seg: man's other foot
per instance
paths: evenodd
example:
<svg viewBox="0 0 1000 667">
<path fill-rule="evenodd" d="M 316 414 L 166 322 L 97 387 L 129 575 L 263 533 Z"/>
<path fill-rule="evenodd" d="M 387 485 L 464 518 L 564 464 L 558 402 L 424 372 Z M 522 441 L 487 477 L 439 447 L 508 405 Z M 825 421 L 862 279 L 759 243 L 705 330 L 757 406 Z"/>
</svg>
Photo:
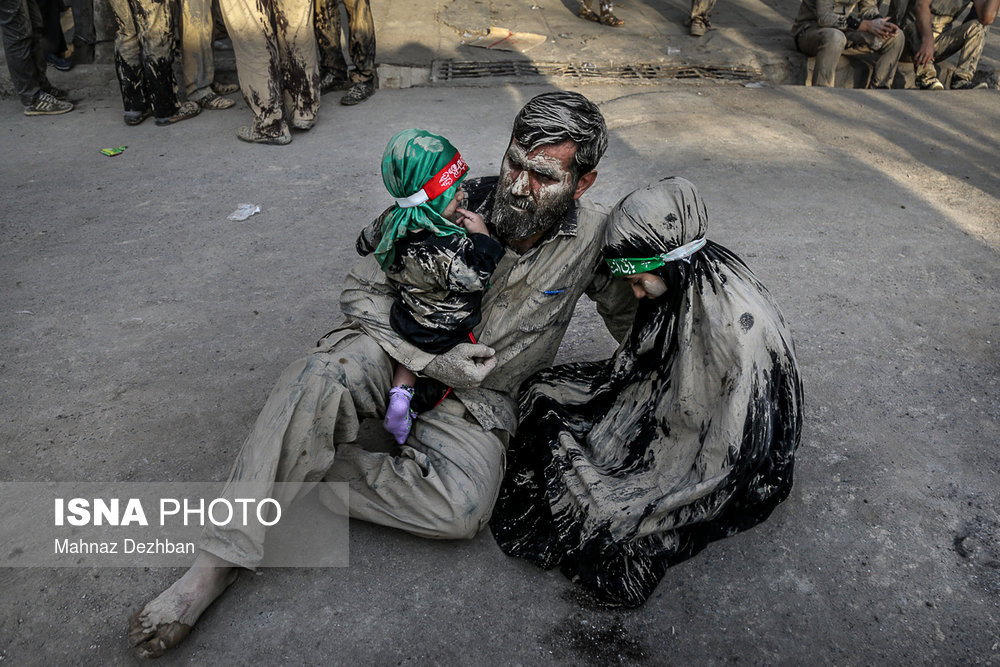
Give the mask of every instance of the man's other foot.
<svg viewBox="0 0 1000 667">
<path fill-rule="evenodd" d="M 689 31 L 690 36 L 699 37 L 705 35 L 708 29 L 707 21 L 700 17 L 696 17 L 691 20 Z"/>
<path fill-rule="evenodd" d="M 274 145 L 286 145 L 291 143 L 292 138 L 288 128 L 283 122 L 279 134 L 275 135 L 266 134 L 259 131 L 250 126 L 243 126 L 238 129 L 236 134 L 239 139 L 247 142 Z"/>
<path fill-rule="evenodd" d="M 968 79 L 953 79 L 951 83 L 951 90 L 966 90 L 986 88 L 988 85 L 986 81 L 981 81 L 976 83 Z"/>
<path fill-rule="evenodd" d="M 24 114 L 28 116 L 45 115 L 54 115 L 63 114 L 71 111 L 75 107 L 72 103 L 58 100 L 52 95 L 44 91 L 39 91 L 34 97 L 31 104 L 24 107 Z"/>
<path fill-rule="evenodd" d="M 924 90 L 943 90 L 944 86 L 937 77 L 930 77 L 920 80 L 918 83 L 919 87 Z"/>
<path fill-rule="evenodd" d="M 374 94 L 375 90 L 375 82 L 373 78 L 372 80 L 357 82 L 352 85 L 346 94 L 342 97 L 340 101 L 342 105 L 355 105 L 366 100 Z"/>
<path fill-rule="evenodd" d="M 128 641 L 141 658 L 156 658 L 185 639 L 200 616 L 236 579 L 239 571 L 231 564 L 205 552 L 200 552 L 192 567 L 166 590 L 129 619 Z"/>
</svg>

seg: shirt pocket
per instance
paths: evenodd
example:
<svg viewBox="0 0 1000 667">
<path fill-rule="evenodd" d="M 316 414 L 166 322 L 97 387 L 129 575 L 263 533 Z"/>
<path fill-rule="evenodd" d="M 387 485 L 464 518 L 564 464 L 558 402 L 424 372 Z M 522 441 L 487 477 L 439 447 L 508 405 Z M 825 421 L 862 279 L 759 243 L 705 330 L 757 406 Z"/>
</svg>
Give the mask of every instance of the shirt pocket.
<svg viewBox="0 0 1000 667">
<path fill-rule="evenodd" d="M 568 307 L 571 296 L 569 286 L 556 281 L 546 281 L 544 278 L 526 281 L 528 292 L 523 309 L 524 316 L 520 318 L 519 329 L 525 332 L 542 332 L 556 325 L 560 318 L 561 313 Z"/>
</svg>

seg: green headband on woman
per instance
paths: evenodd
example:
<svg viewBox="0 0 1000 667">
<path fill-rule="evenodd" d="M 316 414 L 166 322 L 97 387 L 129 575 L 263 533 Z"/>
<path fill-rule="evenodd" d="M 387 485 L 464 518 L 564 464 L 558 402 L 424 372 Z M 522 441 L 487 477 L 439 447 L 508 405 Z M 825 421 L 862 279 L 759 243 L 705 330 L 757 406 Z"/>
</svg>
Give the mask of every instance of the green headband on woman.
<svg viewBox="0 0 1000 667">
<path fill-rule="evenodd" d="M 643 258 L 622 258 L 606 259 L 605 261 L 609 266 L 613 275 L 617 277 L 628 275 L 634 275 L 651 271 L 661 267 L 672 261 L 685 260 L 705 245 L 706 239 L 702 237 L 682 246 L 676 248 L 667 253 L 662 254 L 655 257 Z"/>
<path fill-rule="evenodd" d="M 456 148 L 444 137 L 420 129 L 409 129 L 399 132 L 390 139 L 383 155 L 382 164 L 383 181 L 388 191 L 396 200 L 397 206 L 383 222 L 382 236 L 374 254 L 383 271 L 391 265 L 395 257 L 395 243 L 413 231 L 425 229 L 438 236 L 457 234 L 465 237 L 466 231 L 440 215 L 451 201 L 468 171 L 468 167 Z"/>
</svg>

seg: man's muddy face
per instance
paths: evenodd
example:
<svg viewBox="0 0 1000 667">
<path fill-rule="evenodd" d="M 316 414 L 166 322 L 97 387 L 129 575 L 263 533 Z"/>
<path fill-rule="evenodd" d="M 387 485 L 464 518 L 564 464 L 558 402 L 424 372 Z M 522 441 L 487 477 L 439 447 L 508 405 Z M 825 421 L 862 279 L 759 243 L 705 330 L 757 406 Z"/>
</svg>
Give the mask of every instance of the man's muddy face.
<svg viewBox="0 0 1000 667">
<path fill-rule="evenodd" d="M 499 181 L 495 196 L 491 220 L 498 236 L 508 243 L 533 236 L 548 229 L 560 221 L 573 201 L 578 179 L 571 168 L 577 145 L 571 141 L 539 147 L 527 153 L 513 138 L 502 162 Z"/>
</svg>

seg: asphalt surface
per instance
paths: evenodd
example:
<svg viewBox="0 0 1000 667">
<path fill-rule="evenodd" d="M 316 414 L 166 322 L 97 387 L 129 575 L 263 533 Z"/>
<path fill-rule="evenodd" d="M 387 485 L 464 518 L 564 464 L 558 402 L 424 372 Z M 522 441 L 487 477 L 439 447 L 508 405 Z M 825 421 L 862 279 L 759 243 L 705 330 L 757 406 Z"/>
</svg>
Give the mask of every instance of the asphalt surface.
<svg viewBox="0 0 1000 667">
<path fill-rule="evenodd" d="M 386 205 L 377 165 L 385 140 L 401 127 L 420 126 L 449 135 L 478 174 L 496 173 L 514 113 L 531 96 L 555 86 L 579 90 L 602 106 L 612 135 L 592 197 L 609 205 L 635 187 L 661 175 L 683 175 L 699 185 L 711 217 L 709 236 L 739 253 L 775 295 L 793 331 L 805 386 L 805 424 L 792 495 L 762 526 L 716 544 L 668 573 L 647 606 L 635 611 L 599 610 L 561 576 L 503 556 L 487 532 L 468 542 L 436 542 L 353 521 L 349 568 L 268 570 L 243 575 L 164 664 L 326 663 L 341 664 L 1000 664 L 1000 453 L 1000 355 L 1000 254 L 997 92 L 852 91 L 718 82 L 592 83 L 557 77 L 491 86 L 434 84 L 402 90 L 384 89 L 359 107 L 346 108 L 325 97 L 318 125 L 285 148 L 243 144 L 233 134 L 250 116 L 243 104 L 166 128 L 123 125 L 113 75 L 77 89 L 78 108 L 62 117 L 27 118 L 10 98 L 0 103 L 5 158 L 0 169 L 0 455 L 0 481 L 221 481 L 279 371 L 340 320 L 336 297 L 353 255 L 355 231 Z M 98 568 L 0 569 L 0 660 L 9 664 L 134 664 L 124 634 L 127 618 L 180 574 L 180 569 Z M 607 357 L 614 346 L 584 299 L 559 355 L 562 361 Z M 260 204 L 262 212 L 240 223 L 226 216 L 245 202 Z M 99 148 L 128 145 L 123 155 L 108 159 Z M 376 424 L 364 436 L 384 443 Z"/>
</svg>

